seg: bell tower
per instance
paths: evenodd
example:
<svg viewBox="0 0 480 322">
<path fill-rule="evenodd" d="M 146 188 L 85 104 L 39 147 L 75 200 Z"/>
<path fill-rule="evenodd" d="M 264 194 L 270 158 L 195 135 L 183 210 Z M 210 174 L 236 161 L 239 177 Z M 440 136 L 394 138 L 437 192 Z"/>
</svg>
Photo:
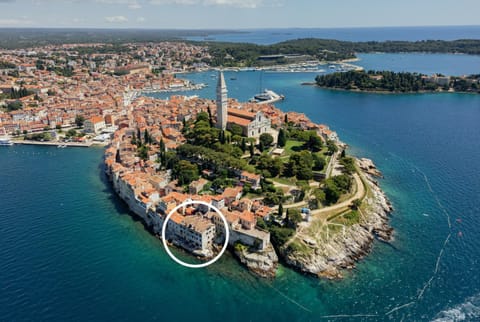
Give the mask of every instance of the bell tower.
<svg viewBox="0 0 480 322">
<path fill-rule="evenodd" d="M 219 73 L 216 95 L 217 94 L 216 102 L 217 108 L 217 118 L 216 127 L 222 130 L 225 130 L 227 126 L 227 103 L 228 105 L 227 98 L 227 87 L 225 82 L 224 75 L 221 70 Z"/>
</svg>

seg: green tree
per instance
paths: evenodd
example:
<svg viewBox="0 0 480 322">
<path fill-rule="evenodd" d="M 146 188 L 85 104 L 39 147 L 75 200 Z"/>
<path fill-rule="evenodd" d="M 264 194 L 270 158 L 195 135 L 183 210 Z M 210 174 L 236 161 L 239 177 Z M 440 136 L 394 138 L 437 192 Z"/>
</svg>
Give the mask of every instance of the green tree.
<svg viewBox="0 0 480 322">
<path fill-rule="evenodd" d="M 353 210 L 357 210 L 361 207 L 362 201 L 360 199 L 356 199 L 354 200 L 353 200 L 350 206 L 351 209 Z"/>
<path fill-rule="evenodd" d="M 313 169 L 316 171 L 322 171 L 324 168 L 326 164 L 326 162 L 325 158 L 322 157 L 318 154 L 316 153 L 312 155 L 313 157 L 314 164 L 313 165 Z"/>
<path fill-rule="evenodd" d="M 264 133 L 260 135 L 259 139 L 260 143 L 262 143 L 264 147 L 268 147 L 273 143 L 274 139 L 271 134 L 267 133 Z"/>
<path fill-rule="evenodd" d="M 198 167 L 197 165 L 185 160 L 180 160 L 174 167 L 173 172 L 174 178 L 175 176 L 178 180 L 179 185 L 184 185 L 189 184 L 193 181 L 197 180 L 199 178 L 199 174 Z"/>
<path fill-rule="evenodd" d="M 278 206 L 278 216 L 281 218 L 283 215 L 283 205 L 281 202 Z"/>
<path fill-rule="evenodd" d="M 286 131 L 282 128 L 279 131 L 278 137 L 277 144 L 279 147 L 284 147 L 286 145 L 287 139 Z"/>
<path fill-rule="evenodd" d="M 355 166 L 355 162 L 353 158 L 349 157 L 345 157 L 340 159 L 340 163 L 344 168 L 344 172 L 347 174 L 353 174 L 356 170 Z"/>
<path fill-rule="evenodd" d="M 312 133 L 305 144 L 305 147 L 313 152 L 317 152 L 322 150 L 323 146 L 323 144 L 322 140 L 316 133 Z"/>
<path fill-rule="evenodd" d="M 12 111 L 19 110 L 23 108 L 23 105 L 21 101 L 15 101 L 7 104 L 7 111 Z"/>
<path fill-rule="evenodd" d="M 240 147 L 243 153 L 245 153 L 247 149 L 246 140 L 245 138 L 242 138 Z"/>
<path fill-rule="evenodd" d="M 231 124 L 230 129 L 230 130 L 232 134 L 233 135 L 237 135 L 242 136 L 243 134 L 243 128 L 240 126 L 236 124 Z"/>
<path fill-rule="evenodd" d="M 298 209 L 295 209 L 291 208 L 293 209 L 288 209 L 287 216 L 287 226 L 293 229 L 296 229 L 299 223 L 302 222 L 303 219 Z"/>
<path fill-rule="evenodd" d="M 85 121 L 85 117 L 82 115 L 76 115 L 75 120 L 75 125 L 76 123 L 77 127 L 81 127 L 83 126 Z"/>
<path fill-rule="evenodd" d="M 203 111 L 197 114 L 196 122 L 204 121 L 208 123 L 210 126 L 210 117 L 208 113 Z"/>
<path fill-rule="evenodd" d="M 328 152 L 331 156 L 332 155 L 338 151 L 338 148 L 334 141 L 330 140 L 327 141 L 327 146 Z"/>
<path fill-rule="evenodd" d="M 250 157 L 253 157 L 255 155 L 255 151 L 254 144 L 252 143 L 250 143 L 249 147 Z"/>
</svg>

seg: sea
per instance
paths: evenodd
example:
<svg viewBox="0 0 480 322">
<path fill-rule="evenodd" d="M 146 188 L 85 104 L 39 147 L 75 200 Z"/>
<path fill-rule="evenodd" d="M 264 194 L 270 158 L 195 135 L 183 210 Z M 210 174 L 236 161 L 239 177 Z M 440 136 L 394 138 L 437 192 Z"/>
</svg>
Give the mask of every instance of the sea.
<svg viewBox="0 0 480 322">
<path fill-rule="evenodd" d="M 316 73 L 226 72 L 225 77 L 230 95 L 244 102 L 264 87 L 285 95 L 286 99 L 276 105 L 282 110 L 303 112 L 315 122 L 327 124 L 350 146 L 349 153 L 373 159 L 385 176 L 379 183 L 396 208 L 390 218 L 395 231 L 392 243 L 375 242 L 372 253 L 360 262 L 339 281 L 329 281 L 303 275 L 281 265 L 275 280 L 260 279 L 250 274 L 230 255 L 226 254 L 215 264 L 205 269 L 189 269 L 178 265 L 169 258 L 159 240 L 146 231 L 141 222 L 130 216 L 125 204 L 115 195 L 104 173 L 102 148 L 58 148 L 20 145 L 0 148 L 0 321 L 151 321 L 480 321 L 480 94 L 369 94 L 327 90 L 300 84 L 313 80 Z M 356 64 L 374 68 L 462 74 L 480 72 L 479 56 L 398 54 L 394 55 L 367 54 Z M 177 75 L 209 86 L 202 90 L 185 93 L 214 99 L 216 72 Z M 411 61 L 409 66 L 401 65 L 401 61 Z"/>
</svg>

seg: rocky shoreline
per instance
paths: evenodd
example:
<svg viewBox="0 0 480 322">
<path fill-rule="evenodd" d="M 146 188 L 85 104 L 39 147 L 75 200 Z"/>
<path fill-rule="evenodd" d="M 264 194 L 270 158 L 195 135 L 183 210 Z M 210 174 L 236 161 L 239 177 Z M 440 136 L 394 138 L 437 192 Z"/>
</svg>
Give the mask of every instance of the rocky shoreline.
<svg viewBox="0 0 480 322">
<path fill-rule="evenodd" d="M 251 252 L 247 249 L 234 249 L 234 253 L 240 262 L 250 271 L 256 275 L 260 277 L 267 278 L 275 278 L 278 265 L 278 257 L 272 245 L 270 245 L 269 248 L 262 252 Z"/>
<path fill-rule="evenodd" d="M 352 225 L 345 230 L 345 235 L 338 233 L 321 245 L 317 243 L 307 254 L 289 251 L 288 247 L 281 249 L 280 255 L 288 265 L 303 273 L 311 274 L 320 277 L 331 279 L 338 279 L 342 278 L 342 270 L 355 268 L 355 264 L 370 253 L 375 238 L 384 242 L 390 242 L 393 238 L 393 228 L 388 223 L 390 214 L 394 209 L 385 194 L 378 185 L 378 183 L 369 171 L 364 171 L 363 174 L 364 181 L 368 186 L 370 193 L 363 201 L 367 206 L 368 212 L 363 214 L 363 219 L 360 223 Z"/>
</svg>

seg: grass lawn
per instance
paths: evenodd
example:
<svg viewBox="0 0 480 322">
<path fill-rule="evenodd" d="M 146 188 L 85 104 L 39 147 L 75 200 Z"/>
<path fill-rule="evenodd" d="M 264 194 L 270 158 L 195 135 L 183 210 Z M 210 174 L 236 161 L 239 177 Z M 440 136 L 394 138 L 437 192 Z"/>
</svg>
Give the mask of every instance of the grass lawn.
<svg viewBox="0 0 480 322">
<path fill-rule="evenodd" d="M 303 150 L 302 146 L 304 145 L 304 142 L 293 140 L 288 140 L 284 148 L 285 149 L 285 153 L 288 157 L 289 156 L 294 152 L 299 152 Z"/>
<path fill-rule="evenodd" d="M 293 176 L 293 178 L 278 178 L 270 179 L 271 181 L 286 185 L 292 186 L 296 186 L 296 180 Z"/>
</svg>

